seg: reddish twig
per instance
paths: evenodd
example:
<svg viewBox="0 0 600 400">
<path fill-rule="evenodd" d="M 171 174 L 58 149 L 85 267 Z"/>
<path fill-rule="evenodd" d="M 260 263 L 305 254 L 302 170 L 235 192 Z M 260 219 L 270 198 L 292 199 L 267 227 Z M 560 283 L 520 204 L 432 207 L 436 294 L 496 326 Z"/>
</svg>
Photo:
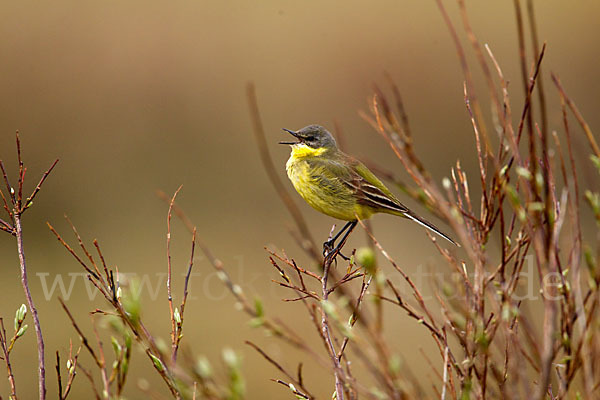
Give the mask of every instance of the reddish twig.
<svg viewBox="0 0 600 400">
<path fill-rule="evenodd" d="M 171 285 L 172 279 L 172 265 L 170 247 L 171 249 L 171 221 L 173 205 L 178 194 L 183 186 L 180 186 L 175 192 L 170 202 L 167 217 L 167 239 L 166 243 L 167 261 L 167 278 L 166 283 L 171 325 L 171 335 L 172 357 L 173 363 L 176 359 L 176 356 L 178 344 L 177 335 L 178 337 L 177 324 L 174 311 Z"/>
<path fill-rule="evenodd" d="M 10 385 L 11 391 L 11 398 L 17 399 L 15 379 L 13 374 L 12 367 L 10 360 L 10 351 L 8 346 L 6 333 L 4 325 L 3 318 L 0 317 L 0 348 L 2 351 L 4 362 L 6 366 L 8 379 Z"/>
<path fill-rule="evenodd" d="M 41 326 L 37 309 L 33 300 L 29 286 L 27 268 L 23 238 L 22 217 L 24 212 L 32 205 L 32 201 L 41 189 L 43 184 L 58 162 L 56 159 L 51 166 L 44 174 L 30 196 L 24 201 L 23 194 L 24 184 L 26 169 L 22 159 L 20 138 L 17 131 L 16 138 L 16 146 L 18 161 L 19 175 L 16 190 L 10 183 L 4 164 L 0 161 L 0 168 L 10 201 L 10 205 L 3 193 L 0 191 L 3 201 L 4 208 L 12 221 L 12 225 L 4 221 L 0 222 L 0 230 L 7 232 L 15 236 L 17 243 L 17 251 L 19 260 L 21 276 L 21 284 L 23 288 L 28 307 L 31 312 L 36 335 L 38 359 L 38 391 L 40 400 L 44 400 L 46 396 L 45 367 L 45 349 L 43 336 Z"/>
</svg>

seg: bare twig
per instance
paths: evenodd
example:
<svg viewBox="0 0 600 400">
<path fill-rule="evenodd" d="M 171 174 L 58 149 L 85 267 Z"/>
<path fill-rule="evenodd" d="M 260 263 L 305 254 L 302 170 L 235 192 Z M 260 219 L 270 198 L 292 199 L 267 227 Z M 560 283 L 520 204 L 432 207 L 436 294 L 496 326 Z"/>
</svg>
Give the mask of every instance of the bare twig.
<svg viewBox="0 0 600 400">
<path fill-rule="evenodd" d="M 325 310 L 321 305 L 321 322 L 322 336 L 328 348 L 328 351 L 332 360 L 335 379 L 336 395 L 336 399 L 340 400 L 344 400 L 343 379 L 343 370 L 341 367 L 340 362 L 333 344 L 332 336 L 329 324 L 327 312 Z M 327 302 L 328 300 L 329 293 L 327 285 L 329 270 L 335 256 L 331 257 L 325 257 L 323 268 L 322 287 L 322 302 Z M 342 248 L 339 245 L 338 250 Z"/>
<path fill-rule="evenodd" d="M 172 361 L 175 363 L 178 344 L 178 332 L 177 323 L 175 317 L 175 312 L 173 306 L 173 302 L 171 285 L 172 275 L 172 269 L 171 254 L 170 250 L 171 246 L 171 221 L 173 205 L 178 194 L 182 187 L 181 185 L 175 192 L 170 202 L 167 217 L 167 239 L 166 243 L 167 259 L 167 279 L 166 283 L 171 325 L 171 335 L 172 357 Z"/>
<path fill-rule="evenodd" d="M 558 89 L 562 97 L 565 101 L 567 105 L 583 129 L 586 135 L 588 142 L 596 156 L 600 158 L 600 149 L 589 126 L 583 117 L 573 101 L 568 97 L 564 89 L 558 76 L 553 73 L 552 72 L 551 76 L 554 83 Z"/>
<path fill-rule="evenodd" d="M 182 301 L 180 305 L 179 312 L 179 320 L 177 321 L 177 325 L 176 340 L 172 355 L 172 359 L 173 363 L 177 360 L 177 353 L 179 346 L 181 340 L 183 336 L 182 331 L 183 328 L 184 314 L 185 307 L 188 295 L 188 286 L 194 260 L 194 256 L 196 240 L 196 228 L 194 227 L 192 234 L 192 242 L 190 254 L 190 259 L 188 269 L 185 277 L 184 286 L 183 296 Z"/>
<path fill-rule="evenodd" d="M 6 333 L 4 325 L 3 318 L 0 317 L 0 348 L 2 351 L 4 362 L 6 366 L 7 370 L 7 375 L 11 390 L 11 398 L 17 400 L 15 379 L 13 374 L 12 367 L 10 360 L 10 351 L 8 347 Z"/>
<path fill-rule="evenodd" d="M 300 372 L 296 378 L 286 371 L 284 367 L 278 362 L 271 357 L 258 346 L 250 341 L 245 341 L 245 343 L 254 349 L 265 359 L 282 373 L 291 381 L 301 389 L 306 394 L 307 398 L 315 398 L 310 392 L 304 385 L 301 379 L 301 375 Z"/>
<path fill-rule="evenodd" d="M 28 307 L 31 312 L 36 335 L 38 358 L 38 385 L 39 399 L 44 400 L 46 396 L 45 369 L 45 358 L 44 341 L 40 322 L 37 309 L 33 300 L 29 286 L 23 237 L 22 218 L 23 214 L 32 204 L 33 199 L 39 192 L 43 184 L 58 162 L 56 159 L 51 166 L 44 174 L 30 196 L 24 202 L 23 195 L 24 183 L 26 170 L 21 155 L 21 144 L 19 135 L 17 131 L 16 138 L 16 144 L 18 160 L 19 174 L 16 190 L 10 183 L 4 164 L 0 161 L 0 167 L 3 179 L 6 186 L 11 204 L 9 205 L 7 200 L 3 193 L 0 192 L 3 200 L 4 208 L 12 221 L 12 225 L 4 221 L 0 221 L 0 230 L 7 232 L 15 236 L 17 243 L 17 249 L 19 260 L 21 276 L 21 281 Z"/>
<path fill-rule="evenodd" d="M 63 309 L 67 315 L 72 325 L 78 334 L 81 341 L 84 346 L 88 351 L 92 357 L 94 361 L 99 368 L 103 368 L 100 358 L 96 354 L 89 341 L 83 333 L 74 319 L 70 311 L 64 302 L 62 298 L 59 297 L 58 299 Z"/>
</svg>

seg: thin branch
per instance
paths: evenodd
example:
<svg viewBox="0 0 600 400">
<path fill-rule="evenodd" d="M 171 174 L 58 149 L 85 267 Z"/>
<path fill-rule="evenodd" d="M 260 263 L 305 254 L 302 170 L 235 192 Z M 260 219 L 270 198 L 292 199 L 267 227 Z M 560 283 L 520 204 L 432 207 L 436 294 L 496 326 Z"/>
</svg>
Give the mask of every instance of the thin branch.
<svg viewBox="0 0 600 400">
<path fill-rule="evenodd" d="M 178 194 L 182 188 L 182 186 L 180 186 L 175 192 L 169 204 L 167 219 L 167 239 L 166 243 L 167 261 L 167 278 L 166 283 L 171 325 L 171 335 L 172 357 L 173 363 L 176 359 L 176 356 L 178 344 L 177 335 L 178 337 L 177 325 L 174 312 L 173 303 L 171 283 L 172 279 L 172 268 L 171 253 L 170 249 L 171 245 L 171 222 L 173 205 Z"/>
<path fill-rule="evenodd" d="M 192 235 L 192 241 L 189 264 L 184 283 L 184 288 L 182 301 L 179 310 L 180 319 L 177 324 L 176 340 L 172 355 L 172 361 L 174 364 L 177 358 L 177 353 L 182 336 L 183 323 L 184 319 L 184 312 L 187 299 L 188 295 L 188 288 L 189 280 L 193 266 L 196 238 L 196 229 L 195 226 Z"/>
<path fill-rule="evenodd" d="M 336 399 L 340 400 L 344 400 L 343 379 L 343 369 L 342 369 L 333 344 L 331 332 L 329 325 L 328 316 L 322 305 L 321 306 L 321 322 L 322 336 L 326 344 L 333 363 L 336 393 Z M 328 301 L 329 292 L 327 286 L 329 271 L 335 255 L 325 258 L 323 266 L 322 289 L 322 302 Z M 338 252 L 340 251 L 343 243 L 338 246 Z"/>
<path fill-rule="evenodd" d="M 32 193 L 26 200 L 23 210 L 24 211 L 30 207 L 33 203 L 33 201 L 36 196 L 41 189 L 42 186 L 45 181 L 59 161 L 59 159 L 56 159 L 53 163 L 48 170 L 45 171 L 42 177 L 35 188 Z"/>
<path fill-rule="evenodd" d="M 15 379 L 13 374 L 12 367 L 10 360 L 10 351 L 7 345 L 7 338 L 3 320 L 0 316 L 0 347 L 2 351 L 5 365 L 6 365 L 8 378 L 11 390 L 11 399 L 17 400 Z"/>
<path fill-rule="evenodd" d="M 582 127 L 590 145 L 594 153 L 598 157 L 600 157 L 600 149 L 589 126 L 583 117 L 573 101 L 568 97 L 564 89 L 558 76 L 551 72 L 551 77 L 554 83 L 558 89 L 562 97 L 579 123 Z"/>
<path fill-rule="evenodd" d="M 63 309 L 67 315 L 72 325 L 78 334 L 81 341 L 84 346 L 88 351 L 92 357 L 94 361 L 99 368 L 103 368 L 100 358 L 96 354 L 88 340 L 79 327 L 71 313 L 61 297 L 58 298 L 58 299 Z"/>
<path fill-rule="evenodd" d="M 14 217 L 15 225 L 15 231 L 17 242 L 17 248 L 21 272 L 21 281 L 29 309 L 31 312 L 34 324 L 36 334 L 38 355 L 38 380 L 39 400 L 45 400 L 46 396 L 45 369 L 45 349 L 42 331 L 37 309 L 32 298 L 28 282 L 27 269 L 23 239 L 23 232 L 21 222 L 21 212 L 15 211 Z"/>
<path fill-rule="evenodd" d="M 266 360 L 276 368 L 283 374 L 291 381 L 301 389 L 303 390 L 307 397 L 305 398 L 315 398 L 304 385 L 301 379 L 301 373 L 298 374 L 298 378 L 293 377 L 290 373 L 287 372 L 283 366 L 271 357 L 258 346 L 252 342 L 246 340 L 245 343 L 254 349 Z"/>
<path fill-rule="evenodd" d="M 56 350 L 56 363 L 55 367 L 57 375 L 58 391 L 58 395 L 60 400 L 64 399 L 63 398 L 62 395 L 63 391 L 60 364 L 60 357 L 59 352 L 60 351 Z"/>
</svg>

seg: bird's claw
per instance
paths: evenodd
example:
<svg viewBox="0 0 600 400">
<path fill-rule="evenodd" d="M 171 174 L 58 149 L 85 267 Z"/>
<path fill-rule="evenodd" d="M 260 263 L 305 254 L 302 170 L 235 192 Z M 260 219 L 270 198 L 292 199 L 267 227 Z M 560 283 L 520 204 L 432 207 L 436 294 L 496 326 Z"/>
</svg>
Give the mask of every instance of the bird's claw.
<svg viewBox="0 0 600 400">
<path fill-rule="evenodd" d="M 350 258 L 341 253 L 339 248 L 334 247 L 334 241 L 330 240 L 329 240 L 323 243 L 323 255 L 325 259 L 327 259 L 331 257 L 333 257 L 332 261 L 336 261 L 337 262 L 336 258 L 338 255 L 342 257 L 345 261 L 349 261 L 351 259 Z"/>
<path fill-rule="evenodd" d="M 333 251 L 334 247 L 334 242 L 333 240 L 329 240 L 323 243 L 323 256 L 326 257 Z"/>
</svg>

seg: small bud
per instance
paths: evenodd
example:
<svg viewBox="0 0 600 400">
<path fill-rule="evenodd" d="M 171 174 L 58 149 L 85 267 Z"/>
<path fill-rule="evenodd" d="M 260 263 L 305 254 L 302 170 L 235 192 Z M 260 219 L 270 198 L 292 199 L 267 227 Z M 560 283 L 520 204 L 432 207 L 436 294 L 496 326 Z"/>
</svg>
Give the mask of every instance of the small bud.
<svg viewBox="0 0 600 400">
<path fill-rule="evenodd" d="M 152 360 L 154 364 L 156 369 L 161 372 L 164 371 L 164 366 L 161 360 L 157 357 L 151 353 L 148 353 Z"/>
<path fill-rule="evenodd" d="M 227 274 L 222 271 L 217 271 L 217 277 L 223 282 L 227 282 L 228 280 Z"/>
<path fill-rule="evenodd" d="M 125 338 L 125 346 L 128 352 L 131 350 L 132 344 L 132 339 L 130 335 L 126 335 Z"/>
<path fill-rule="evenodd" d="M 501 311 L 502 319 L 505 321 L 509 321 L 510 319 L 510 305 L 506 303 L 502 305 L 502 313 Z"/>
<path fill-rule="evenodd" d="M 75 366 L 74 362 L 70 359 L 68 359 L 66 364 L 67 370 L 71 376 L 72 375 L 75 373 Z"/>
<path fill-rule="evenodd" d="M 255 309 L 256 317 L 258 317 L 259 318 L 264 316 L 264 307 L 261 299 L 257 297 L 254 300 Z"/>
<path fill-rule="evenodd" d="M 367 272 L 371 274 L 375 272 L 376 263 L 376 259 L 374 251 L 370 248 L 366 247 L 362 247 L 357 250 L 356 255 L 356 259 L 357 263 L 363 266 Z"/>
<path fill-rule="evenodd" d="M 196 364 L 195 371 L 196 372 L 203 378 L 210 378 L 212 375 L 212 369 L 211 365 L 209 361 L 206 357 L 202 356 L 204 357 L 199 358 Z"/>
<path fill-rule="evenodd" d="M 348 326 L 352 327 L 355 323 L 356 322 L 356 318 L 354 314 L 354 313 L 352 314 L 351 315 L 348 320 Z"/>
<path fill-rule="evenodd" d="M 591 155 L 590 158 L 591 160 L 599 171 L 600 171 L 600 158 L 594 155 Z"/>
<path fill-rule="evenodd" d="M 24 319 L 27 313 L 27 308 L 25 304 L 22 304 L 18 310 L 17 312 L 19 317 L 19 320 L 22 322 Z"/>
<path fill-rule="evenodd" d="M 249 326 L 252 328 L 258 328 L 264 325 L 264 319 L 262 318 L 251 318 L 249 322 Z"/>
<path fill-rule="evenodd" d="M 536 172 L 536 185 L 539 187 L 537 188 L 542 188 L 544 184 L 544 179 L 542 173 L 538 172 L 537 174 Z"/>
<path fill-rule="evenodd" d="M 531 211 L 541 211 L 544 209 L 545 205 L 544 203 L 540 202 L 532 202 L 528 204 L 528 209 Z"/>
<path fill-rule="evenodd" d="M 490 341 L 490 339 L 488 335 L 484 330 L 476 335 L 475 342 L 484 349 L 487 349 L 489 345 Z"/>
<path fill-rule="evenodd" d="M 111 336 L 111 343 L 113 347 L 114 351 L 117 356 L 118 357 L 122 350 L 121 345 L 119 344 L 117 339 L 113 336 Z"/>
<path fill-rule="evenodd" d="M 128 358 L 126 358 L 122 360 L 121 367 L 121 374 L 122 376 L 126 376 L 128 372 L 129 363 Z"/>
<path fill-rule="evenodd" d="M 239 285 L 235 284 L 232 286 L 232 290 L 235 295 L 239 296 L 243 294 L 242 288 Z"/>
<path fill-rule="evenodd" d="M 180 313 L 178 309 L 179 308 L 175 308 L 174 313 L 174 319 L 177 324 L 181 324 L 182 321 Z"/>
<path fill-rule="evenodd" d="M 239 356 L 235 353 L 235 351 L 230 348 L 224 348 L 222 354 L 222 358 L 226 365 L 230 368 L 238 368 L 240 365 L 240 360 Z"/>
<path fill-rule="evenodd" d="M 457 207 L 452 207 L 450 210 L 450 212 L 453 218 L 458 220 L 460 221 L 462 217 L 461 213 L 458 209 Z"/>
<path fill-rule="evenodd" d="M 15 314 L 14 324 L 14 328 L 16 332 L 22 324 L 25 318 L 27 311 L 27 307 L 23 303 L 17 310 Z"/>
<path fill-rule="evenodd" d="M 515 187 L 511 186 L 513 185 L 506 184 L 505 186 L 504 184 L 504 189 L 509 199 L 513 205 L 514 206 L 516 206 L 520 204 L 520 200 L 519 195 Z"/>
<path fill-rule="evenodd" d="M 446 282 L 443 282 L 442 287 L 442 292 L 446 297 L 450 297 L 454 296 L 455 292 L 454 287 L 450 284 Z"/>
<path fill-rule="evenodd" d="M 16 335 L 17 337 L 21 337 L 26 331 L 28 327 L 28 325 L 26 324 L 19 329 Z"/>
<path fill-rule="evenodd" d="M 532 174 L 531 173 L 527 168 L 521 167 L 520 166 L 516 168 L 516 170 L 517 174 L 526 179 L 529 180 L 532 178 Z"/>
<path fill-rule="evenodd" d="M 394 354 L 389 360 L 389 366 L 390 370 L 396 374 L 399 373 L 402 365 L 402 361 L 400 357 L 398 355 Z"/>
<path fill-rule="evenodd" d="M 442 181 L 442 184 L 445 189 L 448 190 L 451 188 L 451 182 L 449 178 L 445 177 L 444 177 Z"/>
</svg>

